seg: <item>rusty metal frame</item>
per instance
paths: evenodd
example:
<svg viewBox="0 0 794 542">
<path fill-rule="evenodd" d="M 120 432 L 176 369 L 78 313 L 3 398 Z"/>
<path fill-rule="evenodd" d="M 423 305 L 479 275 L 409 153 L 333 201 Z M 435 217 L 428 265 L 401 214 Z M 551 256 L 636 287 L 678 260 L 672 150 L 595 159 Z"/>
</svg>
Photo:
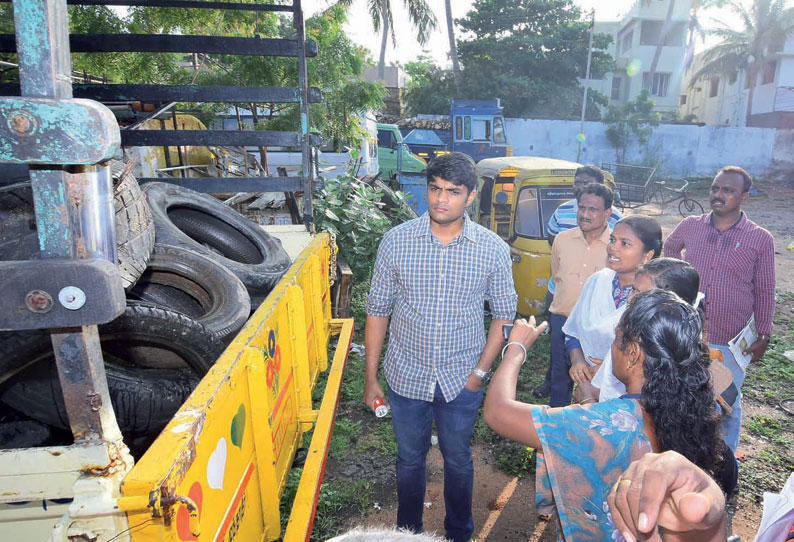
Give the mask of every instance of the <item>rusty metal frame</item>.
<svg viewBox="0 0 794 542">
<path fill-rule="evenodd" d="M 121 436 L 110 401 L 96 324 L 79 328 L 60 329 L 51 334 L 67 412 L 76 443 L 109 441 L 121 446 Z M 86 206 L 86 185 L 103 182 L 103 191 L 112 193 L 112 179 L 106 167 L 91 166 L 77 170 L 56 165 L 31 169 L 30 175 L 42 258 L 84 258 L 94 256 L 90 251 L 96 239 L 83 238 L 85 227 L 80 210 Z M 65 0 L 24 1 L 13 0 L 20 68 L 20 84 L 23 97 L 44 98 L 66 101 L 72 97 L 70 54 L 68 44 L 68 19 Z M 108 241 L 115 248 L 115 232 L 112 206 L 97 206 L 93 211 L 101 218 L 101 227 L 93 229 L 96 235 L 103 229 Z"/>
<path fill-rule="evenodd" d="M 81 84 L 76 86 L 77 95 L 91 97 L 123 95 L 125 100 L 156 101 L 168 99 L 175 101 L 294 103 L 298 105 L 300 124 L 294 132 L 239 131 L 195 131 L 191 133 L 175 130 L 123 130 L 122 145 L 129 146 L 232 145 L 271 146 L 301 146 L 301 175 L 296 177 L 299 187 L 279 177 L 261 177 L 257 178 L 233 177 L 224 178 L 225 187 L 206 185 L 198 190 L 214 192 L 303 192 L 304 213 L 301 219 L 309 231 L 313 231 L 312 193 L 315 179 L 316 150 L 322 144 L 319 135 L 310 132 L 310 104 L 322 100 L 319 90 L 308 86 L 307 58 L 317 55 L 316 41 L 307 40 L 301 0 L 294 0 L 291 5 L 232 2 L 201 2 L 186 0 L 67 0 L 69 5 L 125 5 L 175 7 L 191 9 L 219 9 L 227 4 L 229 9 L 291 13 L 295 39 L 269 39 L 216 36 L 64 34 L 61 39 L 75 52 L 124 51 L 210 53 L 244 55 L 285 56 L 296 58 L 298 70 L 298 87 L 257 87 L 253 88 L 222 86 L 214 87 L 209 86 L 163 85 L 130 85 Z M 0 34 L 0 52 L 15 52 L 14 36 Z M 166 152 L 167 166 L 173 166 L 169 158 Z M 160 181 L 173 182 L 167 178 Z"/>
</svg>

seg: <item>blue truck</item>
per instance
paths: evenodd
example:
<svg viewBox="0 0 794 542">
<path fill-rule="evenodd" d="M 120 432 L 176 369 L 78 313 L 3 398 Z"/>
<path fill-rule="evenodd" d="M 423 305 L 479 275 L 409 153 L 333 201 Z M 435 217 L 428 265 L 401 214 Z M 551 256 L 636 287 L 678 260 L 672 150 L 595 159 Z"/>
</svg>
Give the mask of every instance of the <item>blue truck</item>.
<svg viewBox="0 0 794 542">
<path fill-rule="evenodd" d="M 437 130 L 419 129 L 407 130 L 403 140 L 412 152 L 428 161 L 436 156 L 452 151 L 463 152 L 470 155 L 477 162 L 486 158 L 512 156 L 512 147 L 507 136 L 502 108 L 499 99 L 492 100 L 452 100 L 450 108 L 450 130 Z"/>
</svg>

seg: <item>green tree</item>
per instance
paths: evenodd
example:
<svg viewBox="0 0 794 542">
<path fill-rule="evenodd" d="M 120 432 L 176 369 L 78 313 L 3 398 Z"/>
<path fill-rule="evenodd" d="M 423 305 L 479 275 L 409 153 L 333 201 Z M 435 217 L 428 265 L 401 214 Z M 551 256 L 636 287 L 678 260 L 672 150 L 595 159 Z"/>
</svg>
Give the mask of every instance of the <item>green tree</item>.
<svg viewBox="0 0 794 542">
<path fill-rule="evenodd" d="M 344 145 L 358 146 L 364 134 L 359 122 L 358 113 L 367 110 L 378 110 L 382 105 L 385 91 L 381 83 L 367 82 L 362 78 L 367 51 L 351 42 L 342 28 L 347 21 L 347 7 L 336 4 L 306 20 L 307 38 L 317 41 L 318 55 L 308 63 L 309 80 L 312 85 L 320 88 L 323 94 L 323 103 L 312 105 L 311 114 L 313 127 L 322 133 L 325 141 L 330 142 L 340 151 Z M 298 107 L 291 105 L 281 110 L 279 115 L 271 115 L 263 124 L 269 129 L 288 129 L 298 122 Z M 297 66 L 294 61 L 290 62 L 280 59 L 279 75 L 291 85 L 297 85 Z M 244 73 L 252 73 L 248 67 L 243 67 Z M 276 110 L 274 105 L 269 110 Z"/>
<path fill-rule="evenodd" d="M 739 89 L 743 88 L 745 79 L 748 83 L 749 90 L 745 122 L 749 124 L 754 96 L 759 74 L 775 59 L 787 40 L 794 35 L 794 7 L 788 7 L 786 0 L 755 0 L 749 8 L 737 1 L 727 2 L 729 9 L 741 18 L 742 29 L 735 29 L 724 25 L 707 33 L 722 38 L 721 42 L 704 53 L 704 63 L 700 70 L 694 75 L 692 80 L 715 75 L 726 76 L 739 72 Z"/>
<path fill-rule="evenodd" d="M 655 104 L 650 98 L 648 89 L 643 89 L 636 99 L 618 106 L 610 105 L 602 120 L 607 124 L 606 135 L 611 144 L 615 147 L 617 163 L 625 163 L 627 151 L 633 143 L 642 144 L 646 143 L 654 128 L 660 124 L 660 116 L 658 112 L 653 111 Z"/>
<path fill-rule="evenodd" d="M 366 52 L 348 39 L 342 28 L 347 19 L 347 9 L 340 5 L 334 5 L 306 20 L 306 36 L 318 43 L 318 55 L 308 61 L 309 84 L 320 88 L 324 97 L 323 103 L 312 105 L 312 128 L 321 132 L 325 140 L 357 146 L 363 134 L 355 115 L 361 110 L 378 108 L 382 103 L 383 89 L 380 84 L 367 82 L 362 79 Z M 243 86 L 296 86 L 298 81 L 296 59 L 238 55 L 203 55 L 191 57 L 199 70 L 187 69 L 191 56 L 174 54 L 126 53 L 73 54 L 75 69 L 108 78 L 112 82 L 238 85 Z M 122 33 L 216 35 L 271 38 L 295 38 L 291 18 L 274 14 L 239 10 L 207 10 L 154 7 L 132 7 L 123 18 L 104 6 L 70 6 L 70 26 L 74 33 Z M 294 130 L 298 123 L 298 108 L 293 105 L 259 103 L 255 104 L 235 104 L 251 111 L 259 128 Z M 227 113 L 230 104 L 202 104 L 209 114 Z"/>
<path fill-rule="evenodd" d="M 455 88 L 454 74 L 452 70 L 446 70 L 435 65 L 430 57 L 421 56 L 415 61 L 407 63 L 404 67 L 406 74 L 411 78 L 406 86 L 403 96 L 407 114 L 414 115 L 421 113 L 442 115 L 449 113 L 451 98 L 454 94 Z"/>
<path fill-rule="evenodd" d="M 581 20 L 581 10 L 570 0 L 475 0 L 471 11 L 459 23 L 464 32 L 474 37 L 458 42 L 458 50 L 463 64 L 465 96 L 469 98 L 486 99 L 501 97 L 505 110 L 505 114 L 511 116 L 565 118 L 577 118 L 580 111 L 582 88 L 578 80 L 585 72 L 589 31 L 588 22 Z M 613 67 L 613 59 L 605 50 L 611 41 L 611 36 L 597 33 L 594 39 L 591 77 L 598 78 Z M 594 107 L 600 98 L 593 96 Z M 587 108 L 597 111 L 597 107 Z"/>
</svg>

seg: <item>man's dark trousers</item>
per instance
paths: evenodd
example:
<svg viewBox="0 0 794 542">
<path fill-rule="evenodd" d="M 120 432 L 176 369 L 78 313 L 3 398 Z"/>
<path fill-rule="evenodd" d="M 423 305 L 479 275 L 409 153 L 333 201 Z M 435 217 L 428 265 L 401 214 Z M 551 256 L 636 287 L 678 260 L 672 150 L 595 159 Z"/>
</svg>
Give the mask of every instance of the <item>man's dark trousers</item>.
<svg viewBox="0 0 794 542">
<path fill-rule="evenodd" d="M 561 315 L 551 314 L 550 323 L 551 382 L 550 400 L 549 405 L 553 407 L 560 407 L 569 405 L 571 401 L 571 395 L 573 387 L 573 382 L 569 375 L 569 371 L 571 364 L 565 349 L 565 336 L 562 330 L 567 318 Z"/>
<path fill-rule="evenodd" d="M 388 387 L 388 393 L 392 411 L 392 421 L 398 446 L 396 466 L 398 498 L 397 528 L 406 528 L 418 533 L 424 531 L 422 519 L 426 486 L 426 457 L 430 447 L 432 425 L 435 418 L 440 449 L 444 460 L 444 495 L 446 511 L 445 522 L 446 537 L 454 542 L 469 542 L 473 532 L 472 499 L 474 474 L 471 443 L 475 423 L 483 396 L 483 389 L 473 392 L 465 388 L 450 402 L 446 402 L 437 384 L 434 399 L 430 402 L 403 397 Z"/>
</svg>

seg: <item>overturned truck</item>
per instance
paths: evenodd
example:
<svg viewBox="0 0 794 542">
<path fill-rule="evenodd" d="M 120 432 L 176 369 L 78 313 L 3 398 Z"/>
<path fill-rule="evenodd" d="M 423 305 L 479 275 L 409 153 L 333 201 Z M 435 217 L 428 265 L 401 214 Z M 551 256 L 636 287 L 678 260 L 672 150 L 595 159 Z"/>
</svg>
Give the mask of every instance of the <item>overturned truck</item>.
<svg viewBox="0 0 794 542">
<path fill-rule="evenodd" d="M 353 328 L 352 319 L 333 318 L 332 298 L 340 311 L 349 292 L 349 275 L 338 275 L 334 240 L 328 233 L 313 234 L 311 146 L 319 141 L 309 130 L 308 106 L 320 93 L 306 85 L 306 57 L 312 55 L 313 43 L 305 41 L 301 1 L 278 5 L 163 0 L 158 7 L 250 9 L 291 14 L 296 39 L 274 40 L 194 36 L 69 36 L 66 0 L 13 0 L 16 36 L 0 36 L 0 52 L 18 52 L 20 84 L 0 87 L 0 162 L 29 166 L 29 180 L 1 186 L 0 281 L 5 294 L 0 312 L 0 417 L 0 529 L 3 541 L 218 540 L 305 540 L 309 538 Z M 298 61 L 299 84 L 296 88 L 171 86 L 88 84 L 72 85 L 70 51 L 154 51 L 289 55 Z M 119 153 L 120 146 L 247 145 L 301 145 L 306 174 L 300 177 L 172 178 L 136 179 Z M 154 100 L 158 101 L 285 101 L 300 105 L 301 125 L 297 132 L 248 132 L 121 130 L 110 110 L 95 100 Z M 208 193 L 288 192 L 296 203 L 295 224 L 267 232 Z M 305 435 L 313 431 L 308 449 L 299 458 L 302 471 L 295 501 L 281 505 L 285 484 Z M 321 401 L 311 399 L 323 372 L 327 374 Z M 132 0 L 113 4 L 154 5 L 149 0 Z"/>
</svg>

